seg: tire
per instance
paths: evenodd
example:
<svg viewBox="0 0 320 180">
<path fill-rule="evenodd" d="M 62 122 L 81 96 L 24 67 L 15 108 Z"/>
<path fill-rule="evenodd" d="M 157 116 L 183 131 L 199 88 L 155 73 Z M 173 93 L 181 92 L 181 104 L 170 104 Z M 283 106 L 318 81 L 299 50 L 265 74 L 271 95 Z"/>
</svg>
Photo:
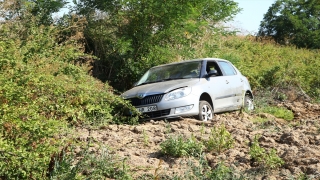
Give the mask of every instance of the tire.
<svg viewBox="0 0 320 180">
<path fill-rule="evenodd" d="M 214 116 L 213 110 L 210 104 L 206 101 L 200 101 L 199 104 L 199 113 L 197 117 L 197 119 L 201 120 L 202 121 L 206 121 L 214 119 L 213 118 L 213 114 Z"/>
<path fill-rule="evenodd" d="M 254 108 L 253 98 L 248 94 L 246 94 L 244 98 L 244 109 L 247 111 L 252 111 Z"/>
</svg>

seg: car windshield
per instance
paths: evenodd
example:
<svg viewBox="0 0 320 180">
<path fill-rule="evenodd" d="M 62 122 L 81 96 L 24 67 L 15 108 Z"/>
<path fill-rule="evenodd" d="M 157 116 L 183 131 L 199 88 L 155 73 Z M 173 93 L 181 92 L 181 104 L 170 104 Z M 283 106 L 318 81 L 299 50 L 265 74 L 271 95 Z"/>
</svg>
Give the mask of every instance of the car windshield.
<svg viewBox="0 0 320 180">
<path fill-rule="evenodd" d="M 136 86 L 140 86 L 139 85 L 152 83 L 164 81 L 179 79 L 195 78 L 199 78 L 200 75 L 201 61 L 191 61 L 193 62 L 188 62 L 173 64 L 165 65 L 152 68 L 147 71 L 137 83 Z"/>
</svg>

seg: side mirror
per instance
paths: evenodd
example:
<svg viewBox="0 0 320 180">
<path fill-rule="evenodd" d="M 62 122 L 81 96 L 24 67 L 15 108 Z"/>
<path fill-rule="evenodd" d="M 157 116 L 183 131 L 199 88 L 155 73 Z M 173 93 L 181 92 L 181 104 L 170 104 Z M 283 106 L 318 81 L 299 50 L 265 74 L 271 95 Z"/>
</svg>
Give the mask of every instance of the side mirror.
<svg viewBox="0 0 320 180">
<path fill-rule="evenodd" d="M 213 76 L 219 75 L 218 74 L 217 70 L 210 70 L 208 74 L 207 75 L 208 77 Z"/>
</svg>

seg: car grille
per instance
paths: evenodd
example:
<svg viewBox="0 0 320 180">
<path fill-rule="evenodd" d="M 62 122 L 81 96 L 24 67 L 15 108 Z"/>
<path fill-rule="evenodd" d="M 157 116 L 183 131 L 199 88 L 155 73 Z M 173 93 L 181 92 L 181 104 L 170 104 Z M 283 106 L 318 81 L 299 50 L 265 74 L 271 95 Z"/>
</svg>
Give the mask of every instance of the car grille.
<svg viewBox="0 0 320 180">
<path fill-rule="evenodd" d="M 151 112 L 143 113 L 146 117 L 147 118 L 153 118 L 169 115 L 170 113 L 170 109 L 166 109 L 166 110 L 155 111 Z"/>
<path fill-rule="evenodd" d="M 134 106 L 138 106 L 150 104 L 156 103 L 160 102 L 162 98 L 165 95 L 163 94 L 160 94 L 156 95 L 152 95 L 144 97 L 143 99 L 135 98 L 127 99 L 130 100 L 132 105 Z"/>
</svg>

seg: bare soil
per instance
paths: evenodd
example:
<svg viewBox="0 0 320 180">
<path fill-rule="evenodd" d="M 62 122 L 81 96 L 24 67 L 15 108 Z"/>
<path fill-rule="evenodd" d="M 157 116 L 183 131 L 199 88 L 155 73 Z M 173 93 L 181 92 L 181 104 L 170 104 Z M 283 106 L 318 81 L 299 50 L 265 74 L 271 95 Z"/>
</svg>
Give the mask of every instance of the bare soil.
<svg viewBox="0 0 320 180">
<path fill-rule="evenodd" d="M 244 175 L 250 179 L 296 179 L 303 174 L 310 179 L 320 179 L 320 105 L 306 102 L 294 102 L 292 103 L 282 103 L 277 105 L 285 107 L 293 111 L 295 116 L 294 120 L 290 121 L 279 119 L 269 114 L 261 114 L 251 115 L 237 111 L 215 115 L 214 120 L 207 122 L 203 122 L 190 118 L 169 121 L 159 120 L 160 121 L 151 120 L 135 126 L 125 125 L 110 125 L 97 130 L 81 128 L 77 128 L 77 139 L 81 141 L 86 141 L 93 140 L 96 144 L 89 149 L 93 153 L 98 153 L 101 145 L 110 147 L 115 154 L 121 158 L 127 158 L 126 162 L 137 177 L 142 174 L 151 174 L 155 176 L 161 174 L 172 175 L 185 173 L 188 169 L 188 161 L 190 161 L 190 157 L 176 158 L 161 154 L 159 145 L 171 136 L 176 136 L 181 135 L 187 138 L 193 136 L 200 139 L 208 138 L 213 126 L 225 125 L 226 129 L 230 132 L 235 141 L 234 146 L 220 153 L 213 153 L 207 152 L 204 156 L 211 167 L 215 167 L 218 163 L 223 161 L 225 165 L 231 168 L 240 175 Z M 249 152 L 250 143 L 257 134 L 261 135 L 259 139 L 259 144 L 268 151 L 273 148 L 277 150 L 277 155 L 283 159 L 285 164 L 279 168 L 275 169 L 266 169 L 257 164 L 252 162 Z M 258 116 L 263 117 L 269 121 L 263 123 L 255 122 Z"/>
</svg>

